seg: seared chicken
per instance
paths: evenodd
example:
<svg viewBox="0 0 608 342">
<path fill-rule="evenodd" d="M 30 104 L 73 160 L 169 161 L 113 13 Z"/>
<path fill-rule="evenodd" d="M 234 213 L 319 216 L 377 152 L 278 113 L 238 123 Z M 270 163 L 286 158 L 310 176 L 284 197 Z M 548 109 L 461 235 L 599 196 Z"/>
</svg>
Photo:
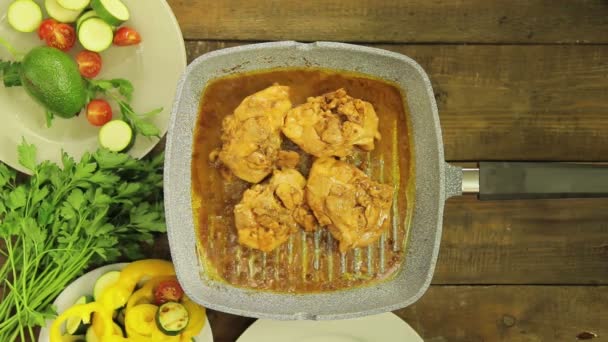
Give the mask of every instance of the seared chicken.
<svg viewBox="0 0 608 342">
<path fill-rule="evenodd" d="M 306 229 L 313 230 L 316 225 L 314 217 L 307 209 L 304 199 L 305 178 L 297 171 L 293 169 L 274 170 L 273 175 L 267 183 L 254 185 L 244 192 L 242 200 L 234 207 L 235 223 L 238 234 L 238 240 L 240 244 L 266 252 L 270 252 L 283 243 L 298 229 L 298 223 Z"/>
<path fill-rule="evenodd" d="M 380 139 L 380 134 L 378 128 L 378 118 L 372 105 L 368 102 L 348 96 L 344 89 L 339 89 L 321 96 L 308 98 L 307 102 L 288 111 L 285 119 L 285 123 L 282 129 L 283 133 L 303 150 L 317 157 L 327 157 L 331 156 L 344 157 L 351 154 L 355 145 L 364 150 L 369 151 L 374 149 L 374 139 Z"/>
<path fill-rule="evenodd" d="M 340 243 L 340 251 L 345 252 L 350 248 L 366 246 L 376 241 L 389 223 L 389 216 L 393 194 L 393 190 L 389 185 L 381 184 L 371 180 L 367 175 L 357 168 L 345 162 L 339 161 L 333 158 L 320 158 L 315 161 L 310 172 L 306 188 L 307 201 L 318 221 L 321 226 L 327 226 L 331 233 Z"/>
<path fill-rule="evenodd" d="M 291 102 L 289 98 L 289 86 L 274 85 L 263 90 L 246 97 L 231 115 L 226 116 L 222 124 L 222 148 L 209 154 L 212 160 L 217 158 L 236 176 L 248 182 L 258 183 L 271 173 L 278 157 L 282 139 L 279 131 L 283 125 L 285 114 L 291 107 Z"/>
</svg>

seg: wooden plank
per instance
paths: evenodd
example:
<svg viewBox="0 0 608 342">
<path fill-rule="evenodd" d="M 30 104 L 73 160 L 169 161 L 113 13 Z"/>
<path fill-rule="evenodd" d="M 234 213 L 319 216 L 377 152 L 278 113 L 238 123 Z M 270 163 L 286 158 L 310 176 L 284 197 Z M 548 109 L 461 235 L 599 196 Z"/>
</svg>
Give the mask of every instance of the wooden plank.
<svg viewBox="0 0 608 342">
<path fill-rule="evenodd" d="M 604 309 L 608 301 L 608 287 L 544 286 L 434 286 L 416 303 L 410 307 L 394 312 L 420 334 L 426 342 L 445 342 L 508 341 L 512 342 L 549 341 L 574 341 L 585 333 L 598 335 L 597 341 L 602 341 L 608 333 L 608 311 Z M 255 320 L 210 310 L 209 317 L 216 342 L 234 342 Z"/>
<path fill-rule="evenodd" d="M 168 0 L 187 39 L 282 40 L 291 39 L 305 41 L 327 40 L 332 41 L 377 42 L 523 43 L 608 43 L 608 5 L 600 0 L 572 1 L 568 0 L 494 1 L 477 0 L 463 1 L 437 0 L 384 1 L 362 0 L 345 1 L 341 0 L 284 1 L 262 0 L 241 1 L 237 0 Z"/>
<path fill-rule="evenodd" d="M 454 45 L 378 45 L 381 47 L 408 55 L 418 61 L 427 72 L 433 84 L 440 114 L 447 160 L 469 161 L 474 160 L 546 160 L 605 161 L 608 157 L 608 63 L 608 46 L 598 45 L 574 46 Z M 187 42 L 189 60 L 208 51 L 239 44 L 234 42 L 200 42 Z"/>
<path fill-rule="evenodd" d="M 438 284 L 608 284 L 608 210 L 608 199 L 590 199 L 480 202 L 471 195 L 448 200 L 445 212 L 442 241 L 433 283 Z M 169 247 L 165 237 L 160 237 L 148 257 L 170 259 Z"/>
<path fill-rule="evenodd" d="M 443 237 L 434 279 L 434 284 L 608 284 L 608 210 L 608 199 L 531 200 L 521 201 L 479 201 L 473 196 L 464 196 L 448 200 L 445 210 Z"/>
<path fill-rule="evenodd" d="M 578 336 L 585 332 L 596 334 L 603 341 L 608 335 L 608 311 L 606 307 L 608 300 L 608 287 L 542 286 L 493 286 L 489 287 L 469 286 L 433 286 L 421 300 L 410 307 L 395 312 L 413 327 L 427 342 L 492 341 L 576 341 Z"/>
<path fill-rule="evenodd" d="M 211 326 L 214 339 L 214 342 L 234 342 L 256 319 L 254 318 L 244 317 L 216 311 L 212 310 L 207 310 L 208 318 Z"/>
</svg>

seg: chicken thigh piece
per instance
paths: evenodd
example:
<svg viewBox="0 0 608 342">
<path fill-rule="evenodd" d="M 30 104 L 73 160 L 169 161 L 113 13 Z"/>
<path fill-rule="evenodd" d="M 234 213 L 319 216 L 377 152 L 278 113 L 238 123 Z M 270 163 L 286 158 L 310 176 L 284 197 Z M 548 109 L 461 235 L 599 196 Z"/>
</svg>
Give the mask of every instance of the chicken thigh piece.
<svg viewBox="0 0 608 342">
<path fill-rule="evenodd" d="M 359 169 L 345 162 L 339 161 L 333 158 L 319 158 L 314 163 L 311 169 L 306 187 L 306 195 L 308 203 L 321 226 L 327 226 L 331 233 L 340 243 L 340 251 L 343 253 L 352 248 L 366 246 L 376 241 L 389 223 L 389 216 L 393 194 L 393 190 L 391 186 L 375 182 Z"/>
<path fill-rule="evenodd" d="M 344 157 L 350 155 L 355 145 L 364 150 L 369 151 L 374 149 L 374 139 L 380 139 L 380 134 L 378 128 L 378 117 L 371 103 L 349 96 L 343 88 L 338 90 L 316 97 L 307 98 L 307 102 L 288 111 L 285 118 L 285 123 L 282 129 L 283 133 L 303 150 L 317 157 L 327 157 L 331 156 Z"/>
<path fill-rule="evenodd" d="M 242 200 L 234 207 L 235 223 L 238 234 L 238 240 L 240 244 L 266 252 L 270 252 L 285 242 L 291 234 L 297 231 L 299 223 L 307 230 L 314 229 L 316 222 L 305 203 L 304 192 L 306 180 L 296 169 L 274 170 L 272 178 L 266 183 L 254 185 L 244 192 Z"/>
<path fill-rule="evenodd" d="M 289 98 L 289 86 L 274 85 L 265 89 L 246 97 L 236 109 L 233 114 L 225 117 L 222 124 L 222 148 L 214 151 L 210 155 L 210 159 L 218 158 L 234 175 L 250 183 L 258 183 L 271 173 L 278 157 L 282 141 L 280 133 L 286 112 L 291 108 L 291 102 Z"/>
</svg>

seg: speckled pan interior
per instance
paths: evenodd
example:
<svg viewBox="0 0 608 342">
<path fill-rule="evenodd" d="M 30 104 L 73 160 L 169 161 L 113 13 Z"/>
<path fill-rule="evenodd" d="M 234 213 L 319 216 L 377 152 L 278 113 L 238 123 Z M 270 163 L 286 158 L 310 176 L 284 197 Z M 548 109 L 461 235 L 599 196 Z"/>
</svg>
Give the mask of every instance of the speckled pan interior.
<svg viewBox="0 0 608 342">
<path fill-rule="evenodd" d="M 239 315 L 282 320 L 299 319 L 325 320 L 350 318 L 394 310 L 410 305 L 422 296 L 431 282 L 440 244 L 444 202 L 447 197 L 460 194 L 461 174 L 460 170 L 445 163 L 438 113 L 430 81 L 422 68 L 413 60 L 403 55 L 384 50 L 347 44 L 320 42 L 309 44 L 293 42 L 275 42 L 243 46 L 215 51 L 201 56 L 190 64 L 179 82 L 167 139 L 165 170 L 165 202 L 170 248 L 177 275 L 188 296 L 206 307 Z M 196 122 L 201 94 L 209 81 L 232 73 L 274 68 L 307 66 L 359 72 L 397 83 L 407 96 L 414 144 L 415 202 L 405 261 L 397 275 L 391 280 L 371 286 L 327 293 L 291 294 L 253 291 L 210 280 L 199 261 L 191 203 L 191 158 L 194 126 Z"/>
</svg>

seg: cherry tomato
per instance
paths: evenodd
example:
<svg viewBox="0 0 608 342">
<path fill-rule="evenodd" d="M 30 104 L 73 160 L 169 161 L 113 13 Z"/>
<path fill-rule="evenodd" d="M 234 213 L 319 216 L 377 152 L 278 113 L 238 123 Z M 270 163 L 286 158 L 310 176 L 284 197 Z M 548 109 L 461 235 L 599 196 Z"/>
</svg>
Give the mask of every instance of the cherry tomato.
<svg viewBox="0 0 608 342">
<path fill-rule="evenodd" d="M 73 27 L 67 24 L 59 23 L 54 28 L 51 32 L 45 39 L 46 43 L 48 46 L 57 48 L 63 51 L 67 51 L 71 49 L 75 44 L 76 36 L 75 31 Z"/>
<path fill-rule="evenodd" d="M 118 46 L 126 46 L 139 44 L 142 40 L 140 34 L 135 30 L 131 28 L 127 27 L 120 27 L 116 32 L 114 38 L 113 43 Z"/>
<path fill-rule="evenodd" d="M 75 58 L 78 65 L 80 74 L 87 78 L 92 78 L 96 77 L 99 73 L 101 69 L 102 65 L 102 61 L 101 57 L 98 53 L 90 51 L 85 50 L 77 54 Z"/>
<path fill-rule="evenodd" d="M 184 293 L 179 283 L 175 280 L 168 280 L 159 283 L 156 288 L 154 293 L 156 305 L 160 305 L 167 302 L 179 302 L 183 296 Z"/>
<path fill-rule="evenodd" d="M 58 23 L 57 21 L 51 18 L 49 18 L 42 21 L 38 29 L 38 35 L 40 39 L 41 40 L 45 40 L 47 36 L 51 34 L 55 28 L 55 27 Z"/>
<path fill-rule="evenodd" d="M 89 102 L 86 112 L 87 118 L 90 123 L 95 126 L 102 126 L 106 123 L 110 121 L 112 117 L 112 110 L 108 102 L 104 100 L 100 99 L 94 99 Z"/>
</svg>

